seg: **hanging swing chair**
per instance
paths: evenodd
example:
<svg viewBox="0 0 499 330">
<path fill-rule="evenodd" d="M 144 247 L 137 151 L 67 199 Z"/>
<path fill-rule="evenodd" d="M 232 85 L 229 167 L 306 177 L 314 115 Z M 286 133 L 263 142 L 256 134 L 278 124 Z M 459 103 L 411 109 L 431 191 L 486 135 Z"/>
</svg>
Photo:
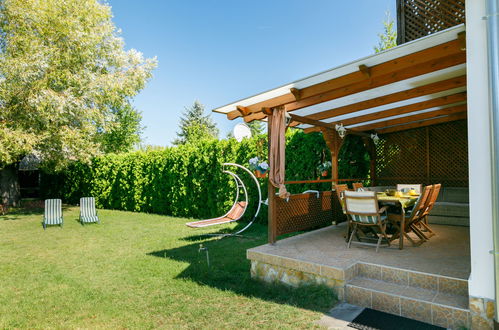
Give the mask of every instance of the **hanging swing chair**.
<svg viewBox="0 0 499 330">
<path fill-rule="evenodd" d="M 187 226 L 193 228 L 200 228 L 223 224 L 234 222 L 240 220 L 244 215 L 247 209 L 249 203 L 249 199 L 246 187 L 244 183 L 238 175 L 231 171 L 223 169 L 223 173 L 229 174 L 233 178 L 236 185 L 236 196 L 232 206 L 226 214 L 220 217 L 202 220 L 186 223 Z M 257 187 L 259 200 L 257 210 L 251 221 L 243 228 L 235 233 L 229 234 L 208 234 L 206 235 L 227 236 L 232 236 L 237 235 L 249 228 L 252 224 L 258 215 L 260 210 L 261 204 L 264 203 L 261 199 L 261 192 L 258 180 L 256 178 L 253 173 L 246 168 L 238 164 L 232 163 L 224 163 L 223 168 L 230 166 L 234 166 L 244 170 L 252 177 Z M 241 195 L 240 192 L 242 188 L 244 200 L 240 200 Z"/>
</svg>

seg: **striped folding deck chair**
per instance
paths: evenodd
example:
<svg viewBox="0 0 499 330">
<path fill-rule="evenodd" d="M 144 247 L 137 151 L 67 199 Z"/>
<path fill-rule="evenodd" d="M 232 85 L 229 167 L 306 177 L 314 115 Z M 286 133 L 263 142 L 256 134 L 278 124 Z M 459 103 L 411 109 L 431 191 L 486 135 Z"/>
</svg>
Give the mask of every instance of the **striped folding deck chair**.
<svg viewBox="0 0 499 330">
<path fill-rule="evenodd" d="M 49 225 L 58 225 L 63 226 L 62 203 L 61 199 L 46 199 L 45 202 L 44 218 L 42 223 L 44 230 Z"/>
<path fill-rule="evenodd" d="M 80 222 L 82 225 L 86 223 L 93 223 L 95 222 L 100 223 L 95 206 L 95 198 L 93 197 L 83 197 L 81 198 L 80 199 Z"/>
</svg>

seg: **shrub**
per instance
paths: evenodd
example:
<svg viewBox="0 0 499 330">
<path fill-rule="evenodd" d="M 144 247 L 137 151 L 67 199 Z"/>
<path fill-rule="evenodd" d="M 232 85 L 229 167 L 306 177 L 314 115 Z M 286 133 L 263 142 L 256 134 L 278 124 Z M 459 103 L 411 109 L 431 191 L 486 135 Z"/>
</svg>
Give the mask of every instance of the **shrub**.
<svg viewBox="0 0 499 330">
<path fill-rule="evenodd" d="M 208 140 L 193 144 L 188 144 L 165 148 L 161 150 L 139 151 L 121 154 L 110 154 L 94 158 L 89 164 L 78 162 L 72 164 L 62 172 L 42 175 L 41 189 L 43 197 L 62 198 L 65 203 L 77 204 L 80 197 L 94 196 L 98 207 L 103 208 L 162 214 L 200 219 L 214 217 L 225 214 L 234 201 L 235 185 L 231 177 L 223 172 L 222 162 L 234 162 L 247 167 L 250 158 L 257 157 L 266 159 L 267 143 L 264 136 L 258 136 L 251 139 L 245 139 L 239 143 L 234 139 L 222 140 Z M 305 134 L 297 130 L 291 130 L 287 133 L 286 172 L 286 180 L 299 180 L 316 179 L 319 175 L 317 168 L 320 163 L 330 159 L 330 154 L 320 133 Z M 237 171 L 248 187 L 250 207 L 245 216 L 248 221 L 257 207 L 257 191 L 247 174 Z M 330 183 L 317 184 L 291 185 L 287 188 L 295 194 L 308 189 L 328 190 L 332 187 Z M 267 194 L 266 180 L 260 180 L 264 200 Z M 266 207 L 261 210 L 260 221 L 266 221 Z"/>
</svg>

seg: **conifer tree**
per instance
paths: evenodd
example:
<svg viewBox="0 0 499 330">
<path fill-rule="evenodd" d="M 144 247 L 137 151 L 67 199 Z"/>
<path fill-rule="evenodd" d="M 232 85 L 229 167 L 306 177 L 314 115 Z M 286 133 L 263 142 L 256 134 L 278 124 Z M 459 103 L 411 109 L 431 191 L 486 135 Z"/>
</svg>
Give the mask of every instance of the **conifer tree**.
<svg viewBox="0 0 499 330">
<path fill-rule="evenodd" d="M 195 101 L 193 105 L 188 108 L 186 107 L 182 117 L 180 120 L 180 130 L 177 134 L 177 138 L 173 142 L 174 145 L 179 145 L 189 143 L 194 143 L 206 139 L 217 139 L 218 137 L 219 131 L 212 119 L 210 115 L 204 115 L 204 106 L 199 101 Z"/>
</svg>

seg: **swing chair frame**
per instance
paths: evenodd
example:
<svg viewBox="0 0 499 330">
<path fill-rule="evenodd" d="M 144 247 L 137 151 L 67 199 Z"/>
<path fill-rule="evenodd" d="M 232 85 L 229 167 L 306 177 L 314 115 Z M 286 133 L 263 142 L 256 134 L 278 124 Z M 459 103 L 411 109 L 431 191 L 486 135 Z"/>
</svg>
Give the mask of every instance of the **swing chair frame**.
<svg viewBox="0 0 499 330">
<path fill-rule="evenodd" d="M 240 234 L 249 228 L 255 221 L 261 209 L 261 204 L 266 204 L 262 199 L 261 189 L 258 180 L 252 172 L 244 166 L 234 163 L 222 163 L 223 173 L 231 175 L 236 184 L 236 196 L 233 204 L 229 211 L 224 216 L 210 219 L 203 220 L 187 223 L 187 226 L 195 228 L 199 228 L 238 221 L 243 217 L 249 204 L 249 198 L 246 186 L 241 178 L 233 172 L 224 168 L 233 166 L 241 169 L 248 173 L 257 187 L 258 195 L 258 204 L 257 209 L 250 222 L 245 227 L 234 233 L 214 234 L 203 234 L 207 236 L 218 236 L 222 237 L 235 236 L 242 236 Z M 232 213 L 239 203 L 240 191 L 241 187 L 243 189 L 245 200 L 245 204 L 243 213 L 233 219 L 229 219 L 228 215 Z M 221 222 L 215 220 L 220 220 L 226 218 L 229 220 Z"/>
</svg>

